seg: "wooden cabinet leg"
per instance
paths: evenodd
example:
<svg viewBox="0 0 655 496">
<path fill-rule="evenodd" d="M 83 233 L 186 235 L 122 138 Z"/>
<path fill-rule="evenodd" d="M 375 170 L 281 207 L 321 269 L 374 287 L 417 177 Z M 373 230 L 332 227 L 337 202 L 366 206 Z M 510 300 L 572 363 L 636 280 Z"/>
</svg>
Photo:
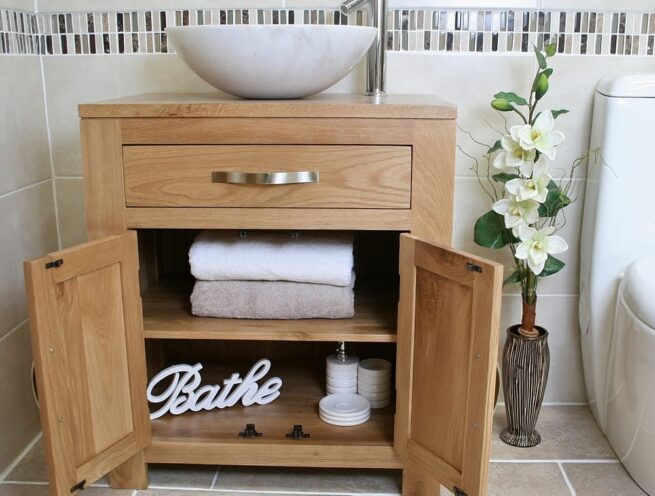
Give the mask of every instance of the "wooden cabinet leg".
<svg viewBox="0 0 655 496">
<path fill-rule="evenodd" d="M 119 466 L 108 474 L 109 483 L 112 488 L 123 489 L 147 489 L 149 483 L 148 476 L 147 465 L 145 461 L 143 451 L 140 452 Z"/>
<path fill-rule="evenodd" d="M 409 467 L 403 470 L 402 495 L 405 496 L 440 496 L 441 492 L 441 486 L 435 481 L 421 472 L 420 470 L 414 467 Z"/>
</svg>

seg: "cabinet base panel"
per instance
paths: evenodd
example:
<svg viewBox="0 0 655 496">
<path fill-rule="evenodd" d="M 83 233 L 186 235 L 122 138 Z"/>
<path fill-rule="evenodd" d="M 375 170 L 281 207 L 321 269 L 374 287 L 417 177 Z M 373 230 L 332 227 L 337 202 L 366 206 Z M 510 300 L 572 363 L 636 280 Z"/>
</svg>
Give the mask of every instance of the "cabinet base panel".
<svg viewBox="0 0 655 496">
<path fill-rule="evenodd" d="M 363 468 L 396 469 L 402 468 L 401 462 L 392 446 L 310 445 L 255 442 L 251 443 L 207 442 L 154 439 L 152 443 L 145 451 L 146 462 L 155 463 L 213 465 L 262 466 L 329 468 Z"/>
</svg>

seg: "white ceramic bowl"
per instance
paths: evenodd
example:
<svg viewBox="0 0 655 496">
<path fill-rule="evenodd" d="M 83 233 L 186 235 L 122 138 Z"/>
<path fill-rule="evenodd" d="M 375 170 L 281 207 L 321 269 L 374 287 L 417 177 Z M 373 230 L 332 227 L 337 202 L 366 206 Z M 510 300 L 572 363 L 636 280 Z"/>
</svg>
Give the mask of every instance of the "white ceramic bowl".
<svg viewBox="0 0 655 496">
<path fill-rule="evenodd" d="M 357 390 L 357 386 L 345 387 L 341 387 L 328 385 L 327 387 L 326 385 L 326 392 L 329 394 L 357 394 L 358 388 Z"/>
<path fill-rule="evenodd" d="M 376 391 L 387 390 L 391 389 L 391 381 L 386 381 L 372 382 L 364 380 L 360 377 L 357 383 L 359 388 L 365 390 L 372 391 Z"/>
<path fill-rule="evenodd" d="M 371 408 L 372 409 L 376 409 L 383 408 L 387 407 L 390 403 L 390 399 L 386 399 L 388 400 L 378 401 L 380 402 L 372 401 L 370 402 Z"/>
<path fill-rule="evenodd" d="M 255 99 L 282 99 L 299 98 L 320 92 L 343 78 L 365 55 L 376 36 L 375 28 L 363 26 L 319 25 L 208 25 L 204 26 L 182 26 L 166 28 L 166 33 L 177 53 L 196 74 L 216 88 L 236 96 Z"/>
<path fill-rule="evenodd" d="M 346 378 L 347 377 L 341 378 L 333 378 L 328 376 L 326 383 L 328 386 L 345 387 L 355 387 L 358 385 L 356 377 Z"/>
<path fill-rule="evenodd" d="M 379 380 L 384 377 L 386 381 L 391 376 L 391 363 L 386 360 L 373 358 L 375 359 L 366 359 L 359 362 L 358 369 L 358 377 L 374 380 Z"/>
<path fill-rule="evenodd" d="M 366 392 L 359 390 L 357 393 L 372 402 L 388 401 L 391 397 L 391 391 L 384 391 L 376 393 Z"/>
</svg>

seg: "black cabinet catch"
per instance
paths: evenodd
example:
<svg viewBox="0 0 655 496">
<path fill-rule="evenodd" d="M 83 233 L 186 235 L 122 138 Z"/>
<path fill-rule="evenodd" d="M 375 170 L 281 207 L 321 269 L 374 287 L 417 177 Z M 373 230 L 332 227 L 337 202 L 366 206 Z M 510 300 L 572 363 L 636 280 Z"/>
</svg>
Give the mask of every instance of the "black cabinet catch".
<svg viewBox="0 0 655 496">
<path fill-rule="evenodd" d="M 286 434 L 286 438 L 296 439 L 300 439 L 309 438 L 311 434 L 305 433 L 303 431 L 302 425 L 294 425 L 292 430 L 291 432 Z"/>
<path fill-rule="evenodd" d="M 482 267 L 479 266 L 470 262 L 467 262 L 466 266 L 467 270 L 471 272 L 475 272 L 482 273 Z"/>
<path fill-rule="evenodd" d="M 59 267 L 64 263 L 63 259 L 59 259 L 54 261 L 46 263 L 45 266 L 46 269 L 58 268 Z"/>
<path fill-rule="evenodd" d="M 255 428 L 255 424 L 246 424 L 245 430 L 243 432 L 239 432 L 238 435 L 240 437 L 262 437 L 264 433 L 257 432 Z"/>
<path fill-rule="evenodd" d="M 77 491 L 85 489 L 86 481 L 87 480 L 82 480 L 82 481 L 73 486 L 72 487 L 70 490 L 71 493 L 73 493 Z"/>
</svg>

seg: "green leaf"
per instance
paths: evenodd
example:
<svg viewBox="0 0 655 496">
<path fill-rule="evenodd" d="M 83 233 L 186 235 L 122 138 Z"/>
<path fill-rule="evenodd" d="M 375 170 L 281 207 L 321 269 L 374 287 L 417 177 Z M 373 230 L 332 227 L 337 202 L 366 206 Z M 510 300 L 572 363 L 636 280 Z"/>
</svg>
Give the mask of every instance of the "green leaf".
<svg viewBox="0 0 655 496">
<path fill-rule="evenodd" d="M 502 148 L 501 141 L 502 140 L 497 140 L 494 144 L 494 145 L 489 148 L 488 153 L 489 154 L 493 153 L 501 149 Z"/>
<path fill-rule="evenodd" d="M 556 43 L 549 43 L 545 48 L 545 52 L 547 57 L 551 57 L 555 55 L 556 53 Z"/>
<path fill-rule="evenodd" d="M 499 99 L 503 99 L 509 102 L 514 103 L 521 106 L 527 106 L 528 102 L 522 97 L 521 97 L 515 93 L 511 92 L 500 92 L 496 94 L 495 93 L 494 98 Z"/>
<path fill-rule="evenodd" d="M 517 174 L 501 173 L 492 176 L 492 179 L 497 182 L 505 183 L 513 179 L 515 179 L 519 177 Z"/>
<path fill-rule="evenodd" d="M 559 211 L 572 203 L 572 200 L 566 196 L 555 182 L 551 180 L 547 186 L 548 194 L 545 202 L 540 205 L 538 210 L 540 217 L 553 217 L 557 215 Z"/>
<path fill-rule="evenodd" d="M 513 111 L 514 107 L 507 100 L 500 98 L 495 98 L 491 103 L 491 105 L 494 109 L 505 112 L 508 111 Z"/>
<path fill-rule="evenodd" d="M 494 249 L 499 249 L 505 246 L 509 243 L 517 243 L 519 241 L 505 225 L 503 216 L 491 210 L 477 220 L 474 227 L 474 240 L 478 245 Z"/>
<path fill-rule="evenodd" d="M 552 74 L 553 74 L 553 70 L 552 68 L 548 68 L 543 71 L 543 72 L 549 79 Z"/>
<path fill-rule="evenodd" d="M 515 270 L 514 272 L 503 281 L 503 285 L 520 283 L 521 280 L 519 271 Z"/>
<path fill-rule="evenodd" d="M 551 112 L 552 114 L 554 119 L 555 119 L 561 115 L 564 114 L 569 113 L 569 110 L 565 109 L 560 109 L 558 110 L 552 110 Z"/>
<path fill-rule="evenodd" d="M 534 45 L 534 50 L 538 63 L 540 69 L 542 70 L 546 69 L 547 65 L 546 58 L 542 52 Z"/>
<path fill-rule="evenodd" d="M 539 277 L 546 277 L 555 274 L 564 268 L 565 263 L 558 259 L 550 255 L 549 255 L 544 266 L 543 271 L 539 275 Z"/>
</svg>

